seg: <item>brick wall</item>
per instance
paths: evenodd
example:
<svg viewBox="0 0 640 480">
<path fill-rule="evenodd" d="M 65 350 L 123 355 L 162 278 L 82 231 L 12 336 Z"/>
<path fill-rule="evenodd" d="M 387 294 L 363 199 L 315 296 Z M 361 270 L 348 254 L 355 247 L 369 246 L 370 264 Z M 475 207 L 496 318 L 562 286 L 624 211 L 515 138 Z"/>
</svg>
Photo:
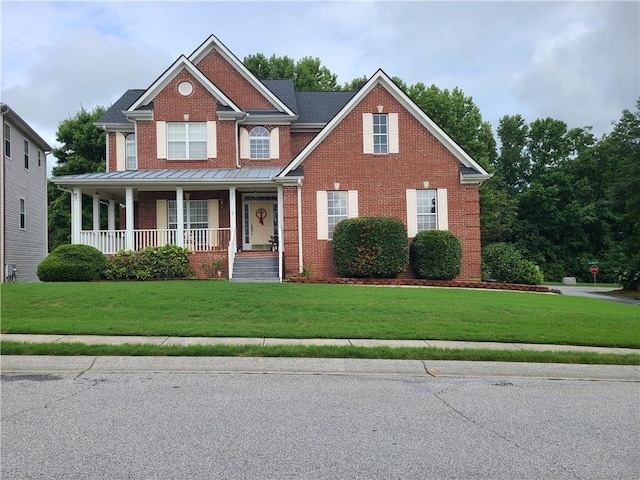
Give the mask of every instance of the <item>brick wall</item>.
<svg viewBox="0 0 640 480">
<path fill-rule="evenodd" d="M 317 240 L 316 207 L 316 190 L 334 190 L 334 183 L 340 183 L 340 190 L 358 190 L 358 216 L 392 216 L 402 219 L 406 224 L 406 189 L 423 189 L 425 180 L 429 182 L 429 189 L 448 188 L 449 229 L 461 240 L 463 253 L 463 266 L 459 279 L 480 279 L 480 244 L 478 187 L 474 185 L 461 185 L 458 167 L 459 161 L 381 86 L 376 86 L 312 153 L 304 163 L 304 177 L 302 193 L 304 264 L 310 267 L 316 276 L 335 276 L 332 258 L 332 241 Z M 383 113 L 398 113 L 400 153 L 383 155 L 363 154 L 362 125 L 362 113 L 377 113 L 379 104 L 383 106 Z M 286 240 L 294 235 L 285 235 Z"/>
</svg>

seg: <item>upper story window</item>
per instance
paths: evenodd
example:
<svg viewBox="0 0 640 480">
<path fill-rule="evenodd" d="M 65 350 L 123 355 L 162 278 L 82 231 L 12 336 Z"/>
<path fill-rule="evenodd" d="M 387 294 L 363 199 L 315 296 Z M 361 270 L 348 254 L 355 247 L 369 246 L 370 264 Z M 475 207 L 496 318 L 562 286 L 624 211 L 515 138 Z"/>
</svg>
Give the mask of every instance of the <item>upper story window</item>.
<svg viewBox="0 0 640 480">
<path fill-rule="evenodd" d="M 373 153 L 382 154 L 388 153 L 388 116 L 385 114 L 373 114 L 373 145 L 374 149 Z"/>
<path fill-rule="evenodd" d="M 250 159 L 270 159 L 270 134 L 266 128 L 259 126 L 252 129 L 249 135 Z"/>
<path fill-rule="evenodd" d="M 129 134 L 126 138 L 126 170 L 136 170 L 137 168 L 136 142 L 135 134 Z"/>
<path fill-rule="evenodd" d="M 25 169 L 29 169 L 29 142 L 26 140 L 24 140 L 24 163 Z"/>
<path fill-rule="evenodd" d="M 436 190 L 416 190 L 417 208 L 417 231 L 433 230 L 437 229 L 437 207 Z"/>
<path fill-rule="evenodd" d="M 5 156 L 7 157 L 11 157 L 11 129 L 10 125 L 5 123 L 4 125 L 5 149 Z"/>
<path fill-rule="evenodd" d="M 42 165 L 42 153 L 39 149 L 37 152 L 38 163 L 38 167 L 41 167 Z"/>
<path fill-rule="evenodd" d="M 19 204 L 20 202 L 20 228 L 25 230 L 26 226 L 26 210 L 25 199 L 21 198 Z"/>
<path fill-rule="evenodd" d="M 207 126 L 206 122 L 167 122 L 167 159 L 207 159 Z"/>
</svg>

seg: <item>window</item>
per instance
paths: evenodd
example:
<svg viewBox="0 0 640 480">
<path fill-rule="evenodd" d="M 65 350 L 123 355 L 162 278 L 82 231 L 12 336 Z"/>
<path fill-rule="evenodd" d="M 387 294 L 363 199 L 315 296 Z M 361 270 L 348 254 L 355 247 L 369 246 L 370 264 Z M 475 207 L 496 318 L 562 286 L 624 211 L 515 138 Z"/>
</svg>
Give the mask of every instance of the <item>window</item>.
<svg viewBox="0 0 640 480">
<path fill-rule="evenodd" d="M 24 140 L 24 163 L 25 169 L 29 169 L 29 142 L 26 140 Z"/>
<path fill-rule="evenodd" d="M 26 214 L 25 199 L 20 199 L 20 228 L 25 230 L 26 226 Z"/>
<path fill-rule="evenodd" d="M 39 149 L 37 152 L 38 162 L 38 167 L 41 167 L 42 165 L 42 153 Z"/>
<path fill-rule="evenodd" d="M 373 146 L 374 148 L 373 153 L 382 154 L 388 153 L 388 118 L 386 114 L 373 114 Z"/>
<path fill-rule="evenodd" d="M 328 232 L 328 238 L 330 241 L 333 237 L 333 231 L 336 225 L 341 221 L 348 218 L 348 191 L 327 191 L 327 210 Z"/>
<path fill-rule="evenodd" d="M 252 129 L 249 135 L 250 159 L 270 159 L 270 135 L 267 129 L 259 126 Z"/>
<path fill-rule="evenodd" d="M 208 228 L 208 200 L 191 200 L 189 201 L 183 201 L 184 229 L 204 229 Z M 169 200 L 167 203 L 168 219 L 168 225 L 169 229 L 177 230 L 177 201 L 173 200 Z"/>
<path fill-rule="evenodd" d="M 5 148 L 5 156 L 7 157 L 11 157 L 11 146 L 10 141 L 11 133 L 11 129 L 10 125 L 5 123 L 4 126 Z"/>
<path fill-rule="evenodd" d="M 136 143 L 135 134 L 129 134 L 126 138 L 126 170 L 136 170 L 137 168 Z"/>
<path fill-rule="evenodd" d="M 436 190 L 416 190 L 417 204 L 417 230 L 418 232 L 426 230 L 433 230 L 437 229 L 437 209 Z"/>
<path fill-rule="evenodd" d="M 207 126 L 206 122 L 191 122 L 185 123 L 167 122 L 167 159 L 207 159 Z"/>
</svg>

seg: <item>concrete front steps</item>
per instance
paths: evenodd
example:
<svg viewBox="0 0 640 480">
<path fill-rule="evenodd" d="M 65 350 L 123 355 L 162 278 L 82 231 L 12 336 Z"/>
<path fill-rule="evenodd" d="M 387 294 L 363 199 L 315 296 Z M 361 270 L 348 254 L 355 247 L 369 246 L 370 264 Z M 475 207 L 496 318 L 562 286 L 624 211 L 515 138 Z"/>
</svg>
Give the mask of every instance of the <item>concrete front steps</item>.
<svg viewBox="0 0 640 480">
<path fill-rule="evenodd" d="M 232 282 L 257 283 L 279 283 L 279 269 L 277 252 L 242 252 L 235 255 Z"/>
</svg>

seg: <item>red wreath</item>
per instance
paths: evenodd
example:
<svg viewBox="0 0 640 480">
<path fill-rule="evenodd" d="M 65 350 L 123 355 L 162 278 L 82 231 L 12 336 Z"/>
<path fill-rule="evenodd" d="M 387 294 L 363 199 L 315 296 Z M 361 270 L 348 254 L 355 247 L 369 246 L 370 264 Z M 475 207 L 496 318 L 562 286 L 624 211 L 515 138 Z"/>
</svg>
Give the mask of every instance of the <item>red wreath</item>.
<svg viewBox="0 0 640 480">
<path fill-rule="evenodd" d="M 260 208 L 256 210 L 256 217 L 258 218 L 261 225 L 264 225 L 264 220 L 267 216 L 267 212 L 264 208 Z"/>
</svg>

